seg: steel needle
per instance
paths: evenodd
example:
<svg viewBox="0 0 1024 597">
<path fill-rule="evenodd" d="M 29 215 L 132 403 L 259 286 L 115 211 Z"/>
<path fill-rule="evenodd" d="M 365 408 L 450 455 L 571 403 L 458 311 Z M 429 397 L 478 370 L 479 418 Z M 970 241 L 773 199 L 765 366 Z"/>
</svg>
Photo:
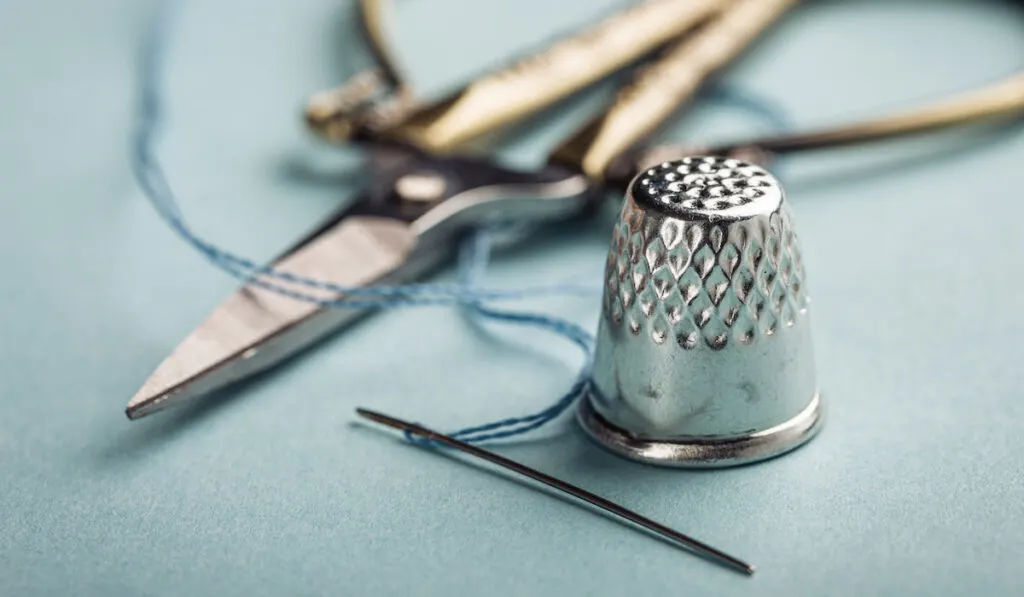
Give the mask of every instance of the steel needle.
<svg viewBox="0 0 1024 597">
<path fill-rule="evenodd" d="M 675 544 L 684 546 L 711 560 L 748 575 L 753 574 L 755 570 L 752 565 L 608 500 L 583 489 L 483 449 L 413 423 L 408 422 L 377 412 L 357 407 L 356 412 L 362 417 L 376 422 L 458 450 L 510 470 L 572 496 L 651 531 Z"/>
</svg>

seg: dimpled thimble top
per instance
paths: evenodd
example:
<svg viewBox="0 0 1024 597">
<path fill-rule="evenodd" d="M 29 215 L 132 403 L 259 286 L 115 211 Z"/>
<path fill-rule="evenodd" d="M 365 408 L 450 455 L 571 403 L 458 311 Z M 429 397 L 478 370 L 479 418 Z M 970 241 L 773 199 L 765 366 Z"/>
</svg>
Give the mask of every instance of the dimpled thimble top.
<svg viewBox="0 0 1024 597">
<path fill-rule="evenodd" d="M 782 200 L 782 191 L 776 180 L 761 167 L 734 159 L 714 157 L 689 157 L 675 162 L 667 162 L 648 169 L 635 179 L 631 191 L 637 201 L 663 211 L 668 215 L 690 219 L 701 217 L 709 219 L 738 219 L 775 212 Z"/>
</svg>

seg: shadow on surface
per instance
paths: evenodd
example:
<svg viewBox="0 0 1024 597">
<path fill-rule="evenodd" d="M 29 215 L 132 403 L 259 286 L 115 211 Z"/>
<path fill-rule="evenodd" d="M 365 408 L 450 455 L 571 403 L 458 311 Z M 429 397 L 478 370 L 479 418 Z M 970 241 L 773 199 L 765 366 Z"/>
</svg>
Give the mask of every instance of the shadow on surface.
<svg viewBox="0 0 1024 597">
<path fill-rule="evenodd" d="M 102 467 L 144 460 L 168 443 L 178 440 L 180 436 L 211 421 L 224 409 L 237 401 L 259 395 L 258 389 L 265 383 L 299 365 L 303 356 L 314 350 L 324 350 L 333 343 L 343 341 L 350 330 L 364 323 L 369 317 L 364 316 L 349 323 L 344 327 L 266 370 L 199 398 L 149 415 L 131 422 L 127 430 L 119 426 L 111 437 L 105 437 L 98 441 L 101 445 L 95 458 Z"/>
<path fill-rule="evenodd" d="M 349 195 L 354 195 L 357 190 L 366 187 L 371 179 L 364 164 L 337 163 L 328 165 L 324 159 L 315 159 L 312 155 L 287 155 L 280 163 L 280 175 L 283 180 L 307 186 L 318 186 L 336 189 L 340 200 Z"/>
<path fill-rule="evenodd" d="M 238 383 L 231 387 L 200 398 L 195 401 L 152 414 L 131 422 L 128 430 L 118 429 L 113 437 L 105 437 L 95 459 L 100 467 L 114 467 L 129 463 L 137 463 L 143 461 L 160 449 L 189 431 L 212 419 L 219 412 L 236 401 L 243 399 L 276 372 L 268 372 Z M 292 365 L 286 362 L 282 367 Z"/>
</svg>

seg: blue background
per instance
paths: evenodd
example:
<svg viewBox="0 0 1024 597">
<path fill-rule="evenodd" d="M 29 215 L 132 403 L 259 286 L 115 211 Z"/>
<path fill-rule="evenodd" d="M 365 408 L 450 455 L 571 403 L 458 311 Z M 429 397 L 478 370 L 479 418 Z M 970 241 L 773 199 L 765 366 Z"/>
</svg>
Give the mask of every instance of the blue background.
<svg viewBox="0 0 1024 597">
<path fill-rule="evenodd" d="M 205 404 L 128 423 L 122 407 L 157 364 L 235 285 L 172 235 L 141 196 L 127 169 L 127 138 L 133 115 L 134 57 L 153 6 L 133 0 L 41 0 L 0 4 L 0 330 L 0 595 L 634 594 L 743 595 L 1020 595 L 1019 567 L 1024 558 L 1024 403 L 1021 399 L 1024 143 L 1018 127 L 795 158 L 781 172 L 795 211 L 809 273 L 819 374 L 829 402 L 830 419 L 822 435 L 804 449 L 761 465 L 714 472 L 660 470 L 624 461 L 597 449 L 567 417 L 529 443 L 501 448 L 502 453 L 586 487 L 752 561 L 760 572 L 746 579 L 525 485 L 401 443 L 376 429 L 352 424 L 354 406 L 364 405 L 446 429 L 537 410 L 569 385 L 580 361 L 574 346 L 543 333 L 489 326 L 480 333 L 449 308 L 399 310 L 374 317 L 264 380 Z M 357 189 L 358 152 L 325 147 L 304 131 L 300 109 L 309 93 L 334 85 L 366 59 L 353 37 L 349 3 L 321 0 L 266 2 L 188 1 L 175 26 L 167 81 L 171 128 L 160 150 L 187 213 L 201 233 L 245 254 L 268 258 Z M 1006 3 L 878 1 L 809 3 L 791 15 L 726 77 L 783 104 L 801 127 L 869 116 L 996 80 L 1022 66 L 1024 17 Z M 398 57 L 422 93 L 432 94 L 624 4 L 620 0 L 404 1 L 393 12 Z M 508 286 L 580 275 L 598 285 L 616 206 L 596 222 L 563 228 L 495 261 L 488 282 Z M 606 85 L 527 128 L 501 154 L 510 163 L 533 164 L 611 91 Z M 704 103 L 687 113 L 670 136 L 710 141 L 764 129 L 748 115 Z M 596 327 L 598 294 L 529 300 L 527 304 Z"/>
</svg>

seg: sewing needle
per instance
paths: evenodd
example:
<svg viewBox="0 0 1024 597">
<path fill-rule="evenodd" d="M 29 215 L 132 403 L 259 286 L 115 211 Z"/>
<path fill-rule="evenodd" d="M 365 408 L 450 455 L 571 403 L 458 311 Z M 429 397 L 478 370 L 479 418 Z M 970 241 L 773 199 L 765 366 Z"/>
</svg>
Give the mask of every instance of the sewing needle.
<svg viewBox="0 0 1024 597">
<path fill-rule="evenodd" d="M 377 412 L 357 407 L 356 412 L 362 417 L 376 422 L 458 450 L 500 466 L 565 493 L 651 531 L 677 545 L 682 545 L 711 560 L 748 575 L 753 574 L 755 570 L 753 566 L 706 544 L 663 525 L 644 516 L 581 488 L 491 452 L 413 423 L 408 422 Z"/>
</svg>

